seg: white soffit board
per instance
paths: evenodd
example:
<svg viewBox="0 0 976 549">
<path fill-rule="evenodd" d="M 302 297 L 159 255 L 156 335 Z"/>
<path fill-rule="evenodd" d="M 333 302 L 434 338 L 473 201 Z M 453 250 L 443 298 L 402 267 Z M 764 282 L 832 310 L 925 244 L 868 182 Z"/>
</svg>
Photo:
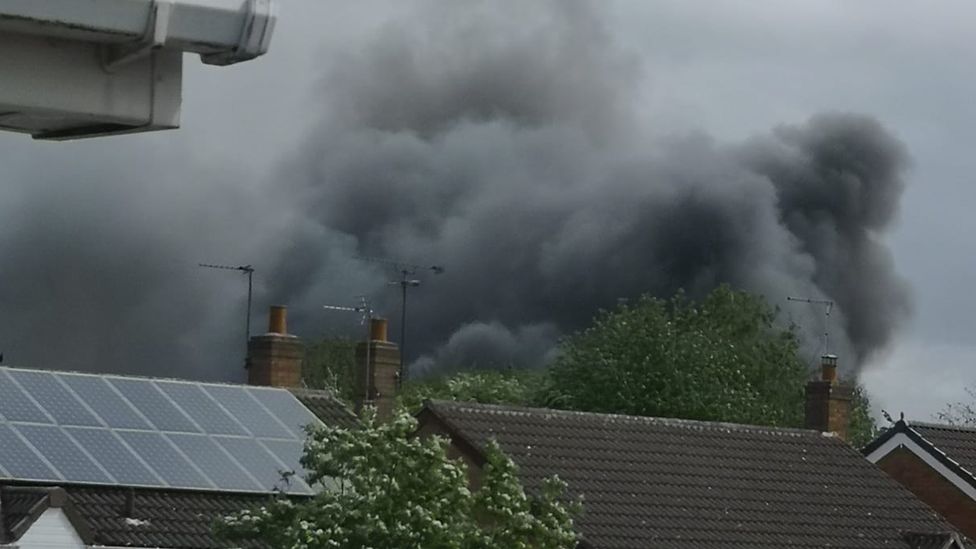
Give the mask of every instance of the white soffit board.
<svg viewBox="0 0 976 549">
<path fill-rule="evenodd" d="M 138 41 L 146 36 L 155 10 L 159 5 L 166 5 L 167 28 L 166 48 L 201 54 L 205 62 L 216 64 L 230 64 L 254 58 L 267 52 L 277 17 L 277 0 L 3 0 L 0 4 L 0 31 L 110 44 Z"/>
</svg>

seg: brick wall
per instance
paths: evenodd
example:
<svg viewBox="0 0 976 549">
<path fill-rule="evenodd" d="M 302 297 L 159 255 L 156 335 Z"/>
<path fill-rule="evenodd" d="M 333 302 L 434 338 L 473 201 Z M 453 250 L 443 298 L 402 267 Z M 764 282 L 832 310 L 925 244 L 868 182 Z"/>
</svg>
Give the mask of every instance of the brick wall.
<svg viewBox="0 0 976 549">
<path fill-rule="evenodd" d="M 895 449 L 877 462 L 878 466 L 910 490 L 919 498 L 941 514 L 953 525 L 970 538 L 976 537 L 976 502 L 960 490 L 917 456 L 905 448 L 900 447 Z"/>
<path fill-rule="evenodd" d="M 805 422 L 804 426 L 809 429 L 836 433 L 842 440 L 847 440 L 852 394 L 851 388 L 828 381 L 816 380 L 808 383 L 806 387 Z"/>
<path fill-rule="evenodd" d="M 400 362 L 399 348 L 394 343 L 373 340 L 369 344 L 369 374 L 372 379 L 369 394 L 370 403 L 376 407 L 378 418 L 382 420 L 389 419 L 392 415 L 398 388 L 398 377 Z M 357 399 L 361 399 L 358 395 L 365 396 L 366 372 L 366 342 L 360 342 L 356 349 L 356 362 L 359 366 L 356 371 L 356 388 Z M 357 404 L 357 411 L 361 408 L 363 403 L 359 400 Z"/>
<path fill-rule="evenodd" d="M 446 452 L 450 459 L 460 459 L 467 467 L 467 474 L 470 488 L 477 491 L 481 486 L 482 469 L 480 464 L 481 460 L 475 450 L 464 445 L 453 437 L 440 421 L 427 412 L 422 412 L 418 417 L 420 424 L 417 432 L 417 436 L 425 437 L 435 435 L 447 438 L 450 442 Z"/>
<path fill-rule="evenodd" d="M 266 334 L 252 337 L 249 342 L 248 353 L 248 384 L 255 385 L 277 387 L 301 387 L 301 368 L 305 352 L 304 346 L 299 339 L 293 336 L 274 334 Z"/>
</svg>

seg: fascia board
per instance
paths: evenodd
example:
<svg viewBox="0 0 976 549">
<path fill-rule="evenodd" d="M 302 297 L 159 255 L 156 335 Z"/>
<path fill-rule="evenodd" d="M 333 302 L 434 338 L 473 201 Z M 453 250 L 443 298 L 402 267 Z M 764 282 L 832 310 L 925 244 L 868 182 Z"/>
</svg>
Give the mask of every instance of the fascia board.
<svg viewBox="0 0 976 549">
<path fill-rule="evenodd" d="M 4 0 L 0 5 L 0 30 L 58 38 L 113 44 L 138 40 L 145 36 L 154 0 Z M 232 58 L 232 62 L 265 54 L 275 20 L 276 0 L 169 0 L 172 4 L 168 33 L 165 47 L 205 55 L 238 50 L 242 44 L 258 44 L 242 58 Z M 264 24 L 254 25 L 255 18 Z"/>
<path fill-rule="evenodd" d="M 881 445 L 865 456 L 871 462 L 876 464 L 886 455 L 900 447 L 908 450 L 923 461 L 962 492 L 972 499 L 976 501 L 976 488 L 968 481 L 952 470 L 929 452 L 918 444 L 905 433 L 897 433 Z"/>
</svg>

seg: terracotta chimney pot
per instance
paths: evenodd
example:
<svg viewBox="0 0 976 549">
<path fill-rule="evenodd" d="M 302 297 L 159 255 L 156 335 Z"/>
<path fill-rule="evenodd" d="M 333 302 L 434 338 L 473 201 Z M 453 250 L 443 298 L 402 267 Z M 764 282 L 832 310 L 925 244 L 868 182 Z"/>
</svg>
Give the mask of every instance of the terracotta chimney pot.
<svg viewBox="0 0 976 549">
<path fill-rule="evenodd" d="M 300 387 L 302 383 L 302 365 L 305 355 L 305 348 L 300 339 L 287 333 L 286 306 L 271 306 L 269 313 L 269 333 L 252 336 L 248 343 L 248 355 L 247 359 L 248 381 L 250 385 L 281 387 Z"/>
</svg>

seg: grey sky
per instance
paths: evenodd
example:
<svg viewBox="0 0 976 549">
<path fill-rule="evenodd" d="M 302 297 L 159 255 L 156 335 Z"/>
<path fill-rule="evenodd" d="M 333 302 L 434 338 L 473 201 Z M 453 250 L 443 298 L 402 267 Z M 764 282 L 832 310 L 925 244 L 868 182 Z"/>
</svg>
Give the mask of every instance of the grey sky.
<svg viewBox="0 0 976 549">
<path fill-rule="evenodd" d="M 180 347 L 175 356 L 216 356 L 242 336 L 238 327 L 241 286 L 227 281 L 223 273 L 198 271 L 196 261 L 253 262 L 258 266 L 259 291 L 269 299 L 280 292 L 261 264 L 288 264 L 288 246 L 318 242 L 324 255 L 351 252 L 355 245 L 297 216 L 289 217 L 297 155 L 320 125 L 322 94 L 335 85 L 324 81 L 339 52 L 354 52 L 366 36 L 395 31 L 414 11 L 437 12 L 432 2 L 285 0 L 271 53 L 260 60 L 228 68 L 207 67 L 188 57 L 181 131 L 68 144 L 35 143 L 20 135 L 0 135 L 0 156 L 5 180 L 0 211 L 6 229 L 0 240 L 15 241 L 21 228 L 35 222 L 54 226 L 52 242 L 30 242 L 32 251 L 14 258 L 21 264 L 37 263 L 33 277 L 70 295 L 50 294 L 50 302 L 4 300 L 6 318 L 26 315 L 29 330 L 44 330 L 49 338 L 69 341 L 78 333 L 77 356 L 65 355 L 63 344 L 50 352 L 3 343 L 13 364 L 86 369 L 104 359 L 114 371 L 142 371 L 125 363 Z M 938 8 L 885 2 L 805 1 L 593 1 L 604 13 L 613 41 L 639 68 L 640 126 L 659 136 L 705 132 L 721 143 L 736 143 L 782 124 L 800 124 L 824 110 L 872 115 L 905 143 L 913 161 L 897 227 L 888 238 L 898 271 L 911 283 L 915 313 L 887 354 L 865 370 L 862 377 L 879 407 L 926 419 L 947 401 L 965 397 L 961 387 L 976 381 L 970 362 L 976 351 L 971 335 L 976 298 L 967 285 L 976 267 L 968 182 L 975 160 L 969 151 L 976 115 L 971 105 L 976 79 L 972 75 L 976 6 L 961 1 L 940 3 Z M 337 301 L 382 283 L 376 272 L 343 272 L 306 294 Z M 131 295 L 135 305 L 110 309 L 119 316 L 85 318 L 99 326 L 73 327 L 71 314 L 44 314 L 65 301 L 77 307 L 107 299 L 126 299 Z M 74 245 L 93 249 L 101 269 L 45 273 L 38 254 L 55 253 L 70 258 Z M 186 315 L 199 320 L 197 330 L 172 343 L 154 338 L 155 320 L 177 322 Z M 175 364 L 161 375 L 226 378 L 227 364 Z M 113 356 L 114 340 L 140 338 L 140 356 Z M 334 316 L 305 320 L 306 326 L 342 321 Z M 146 287 L 166 288 L 165 294 L 135 297 Z M 79 241 L 73 240 L 77 227 L 96 227 Z M 228 311 L 199 306 L 205 295 L 209 304 L 225 303 Z M 7 337 L 27 338 L 5 321 Z M 29 212 L 38 219 L 17 219 L 18 212 Z M 12 268 L 0 257 L 0 274 Z M 155 284 L 156 276 L 172 282 Z"/>
</svg>

